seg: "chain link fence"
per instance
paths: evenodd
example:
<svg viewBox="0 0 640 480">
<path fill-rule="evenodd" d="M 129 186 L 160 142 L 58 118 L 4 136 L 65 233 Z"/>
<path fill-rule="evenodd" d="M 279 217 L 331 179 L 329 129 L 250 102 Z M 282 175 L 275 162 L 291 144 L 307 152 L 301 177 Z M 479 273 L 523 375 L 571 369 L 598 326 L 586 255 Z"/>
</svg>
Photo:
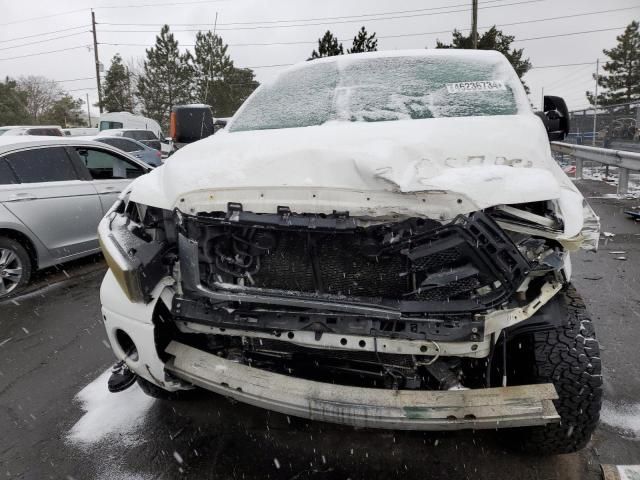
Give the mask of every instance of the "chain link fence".
<svg viewBox="0 0 640 480">
<path fill-rule="evenodd" d="M 570 132 L 565 142 L 583 145 L 591 145 L 604 148 L 640 152 L 640 101 L 630 103 L 594 108 L 583 109 L 570 112 Z"/>
</svg>

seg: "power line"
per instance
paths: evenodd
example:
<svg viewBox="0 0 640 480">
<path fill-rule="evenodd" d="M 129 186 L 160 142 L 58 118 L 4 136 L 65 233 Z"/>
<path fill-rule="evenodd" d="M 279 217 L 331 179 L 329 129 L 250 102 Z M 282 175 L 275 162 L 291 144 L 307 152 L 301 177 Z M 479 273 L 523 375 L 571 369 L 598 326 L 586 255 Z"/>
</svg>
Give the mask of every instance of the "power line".
<svg viewBox="0 0 640 480">
<path fill-rule="evenodd" d="M 515 39 L 514 42 L 536 40 L 585 34 L 605 31 L 620 30 L 626 27 L 611 27 L 613 28 L 598 29 L 576 32 L 572 32 L 561 34 L 550 35 L 520 39 Z M 254 45 L 269 46 L 278 45 L 301 44 L 306 44 L 317 43 L 315 42 L 279 42 L 252 44 L 227 44 L 230 46 L 245 46 Z M 426 35 L 444 33 L 448 33 L 449 30 L 445 31 L 435 32 L 425 32 L 410 34 L 383 36 L 376 37 L 381 39 L 390 38 L 395 38 L 403 36 L 409 36 Z M 149 44 L 121 43 L 100 42 L 101 44 L 113 46 L 138 46 L 149 47 Z M 195 44 L 182 44 L 182 46 L 189 47 L 193 47 Z M 557 65 L 559 66 L 578 65 L 580 64 L 566 64 L 564 65 Z M 546 67 L 536 67 L 539 68 L 550 68 L 553 66 L 548 66 Z M 349 39 L 339 39 L 339 41 L 346 41 Z"/>
<path fill-rule="evenodd" d="M 462 3 L 464 4 L 448 5 L 444 6 L 410 10 L 406 10 L 374 13 L 358 15 L 354 15 L 331 17 L 325 17 L 306 19 L 298 19 L 280 20 L 264 21 L 242 22 L 234 22 L 220 23 L 219 25 L 227 26 L 236 25 L 262 25 L 280 23 L 286 23 L 305 22 L 331 20 L 355 19 L 356 18 L 362 19 L 364 17 L 389 15 L 393 15 L 411 13 L 424 12 L 449 8 L 466 7 L 469 3 Z M 488 0 L 485 2 L 481 4 L 490 3 L 502 2 L 506 0 Z"/>
<path fill-rule="evenodd" d="M 83 31 L 51 38 L 43 40 L 41 40 L 5 47 L 0 48 L 0 51 L 23 47 L 31 45 L 43 43 L 60 39 L 66 38 L 83 34 L 88 33 L 88 31 Z"/>
<path fill-rule="evenodd" d="M 0 26 L 4 26 L 28 22 L 35 20 L 37 20 L 56 17 L 66 15 L 83 11 L 85 11 L 89 8 L 81 8 L 83 9 L 78 9 L 47 15 L 36 17 L 32 17 L 24 19 L 7 22 L 0 24 Z"/>
<path fill-rule="evenodd" d="M 250 30 L 279 28 L 302 27 L 325 25 L 330 25 L 361 22 L 361 18 L 356 20 L 348 20 L 312 23 L 308 23 L 285 25 L 263 25 L 247 27 L 225 28 L 218 28 L 218 30 L 225 31 Z M 453 10 L 415 14 L 384 17 L 367 19 L 367 22 L 405 18 L 412 18 L 417 17 L 438 15 L 451 13 L 466 12 L 470 10 L 469 8 L 458 10 Z M 482 9 L 496 8 L 541 2 L 546 0 L 526 0 L 522 1 L 504 4 L 478 7 Z M 161 26 L 165 24 L 121 23 L 101 22 L 102 25 L 123 26 Z M 206 23 L 191 23 L 187 24 L 174 24 L 177 26 L 189 26 L 210 25 Z"/>
<path fill-rule="evenodd" d="M 80 25 L 82 26 L 71 27 L 59 30 L 47 32 L 43 32 L 36 34 L 19 37 L 11 38 L 13 39 L 0 40 L 0 43 L 4 43 L 19 40 L 37 37 L 44 35 L 59 33 L 74 30 L 81 28 L 86 28 L 88 25 Z"/>
<path fill-rule="evenodd" d="M 157 3 L 130 5 L 95 6 L 94 9 L 110 9 L 133 8 L 154 7 L 163 6 L 167 7 L 197 4 L 214 3 L 222 2 L 228 0 L 197 0 L 195 1 L 183 2 Z M 48 15 L 27 18 L 4 23 L 0 23 L 0 26 L 10 25 L 28 22 L 36 20 L 51 18 L 89 10 L 90 6 L 84 8 L 71 10 Z"/>
<path fill-rule="evenodd" d="M 110 9 L 133 8 L 153 7 L 164 6 L 177 6 L 199 4 L 217 3 L 229 0 L 193 0 L 195 1 L 181 2 L 157 3 L 145 4 L 123 5 L 101 6 L 91 7 L 97 9 Z"/>
<path fill-rule="evenodd" d="M 533 37 L 521 39 L 515 39 L 514 42 L 518 42 L 534 40 L 562 37 L 583 34 L 616 30 L 620 30 L 625 28 L 625 26 L 620 27 L 614 27 L 602 29 L 586 30 L 587 31 L 565 33 L 561 34 L 549 35 L 537 37 Z"/>
<path fill-rule="evenodd" d="M 562 64 L 552 65 L 534 66 L 530 68 L 532 69 L 536 69 L 555 68 L 562 67 L 577 66 L 590 65 L 594 65 L 595 61 L 591 62 L 584 62 L 580 63 Z"/>
<path fill-rule="evenodd" d="M 463 7 L 468 5 L 464 4 L 448 5 L 437 7 L 410 10 L 406 10 L 355 15 L 330 17 L 322 17 L 306 19 L 294 19 L 280 20 L 264 21 L 242 22 L 234 22 L 220 23 L 219 25 L 227 26 L 236 25 L 263 25 L 279 23 L 284 23 L 307 22 L 313 21 L 336 20 L 357 18 L 361 19 L 364 17 L 390 15 L 423 12 L 450 8 Z M 102 24 L 113 25 L 126 25 L 133 26 L 137 25 L 142 26 L 161 26 L 165 24 L 154 24 L 150 23 L 142 24 L 122 24 L 101 22 Z M 196 23 L 192 24 L 176 24 L 179 25 L 185 26 L 204 25 L 210 25 L 207 23 L 201 24 Z M 482 3 L 489 3 L 502 2 L 507 0 L 488 0 Z"/>
<path fill-rule="evenodd" d="M 92 90 L 90 91 L 97 90 L 97 88 L 95 87 L 88 87 L 86 88 L 79 88 L 67 90 L 64 91 L 67 92 L 83 91 L 87 91 Z"/>
<path fill-rule="evenodd" d="M 576 80 L 576 78 L 580 76 L 585 75 L 590 67 L 594 66 L 595 61 L 593 64 L 583 66 L 570 74 L 548 84 L 543 85 L 545 89 L 557 88 L 565 85 L 569 82 L 576 82 L 580 82 L 584 83 L 584 78 L 581 80 Z"/>
<path fill-rule="evenodd" d="M 600 14 L 640 8 L 640 4 L 638 6 L 590 12 L 586 12 L 577 14 L 522 21 L 509 23 L 499 24 L 497 26 L 501 27 L 543 22 L 561 19 Z M 227 44 L 230 46 L 237 47 L 261 46 L 296 45 L 311 44 L 315 44 L 317 40 L 311 41 L 272 42 L 263 43 L 265 42 Z M 398 38 L 450 33 L 451 29 L 447 30 L 401 34 L 394 35 L 378 36 L 377 38 L 381 39 Z M 100 30 L 100 32 L 107 33 L 155 33 L 157 30 Z M 141 44 L 121 43 L 104 43 L 108 45 L 139 46 L 146 46 Z M 172 31 L 177 32 L 194 32 L 201 31 L 201 29 L 181 29 Z M 538 37 L 535 38 L 523 39 L 517 41 L 524 41 L 538 39 Z M 346 38 L 338 40 L 342 42 L 352 40 Z M 483 26 L 482 29 L 492 27 L 490 26 Z M 188 47 L 194 45 L 184 45 Z"/>
<path fill-rule="evenodd" d="M 11 57 L 6 57 L 0 58 L 0 61 L 10 60 L 42 55 L 72 50 L 76 50 L 82 48 L 90 48 L 92 45 L 79 45 L 81 46 L 72 47 L 61 49 L 42 52 Z"/>
<path fill-rule="evenodd" d="M 78 81 L 83 80 L 92 80 L 96 78 L 94 76 L 90 76 L 90 77 L 77 78 L 73 79 L 55 80 L 54 81 L 58 83 L 62 83 Z"/>
</svg>

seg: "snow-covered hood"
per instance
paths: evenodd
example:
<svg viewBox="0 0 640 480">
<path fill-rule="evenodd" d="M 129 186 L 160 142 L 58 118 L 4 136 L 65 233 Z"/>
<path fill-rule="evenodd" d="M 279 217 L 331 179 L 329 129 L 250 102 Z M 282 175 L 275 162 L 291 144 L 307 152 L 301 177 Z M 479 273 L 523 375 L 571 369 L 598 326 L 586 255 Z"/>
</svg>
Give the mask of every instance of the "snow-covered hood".
<svg viewBox="0 0 640 480">
<path fill-rule="evenodd" d="M 134 182 L 131 200 L 168 209 L 179 208 L 185 212 L 225 210 L 228 202 L 241 202 L 245 209 L 258 212 L 274 212 L 279 205 L 289 206 L 293 212 L 329 213 L 335 210 L 348 211 L 353 215 L 380 216 L 398 214 L 450 217 L 496 205 L 555 199 L 562 204 L 570 203 L 572 212 L 582 212 L 582 197 L 552 158 L 545 130 L 539 118 L 530 113 L 508 116 L 496 116 L 393 121 L 372 123 L 340 122 L 305 128 L 220 133 L 180 149 L 160 168 Z M 581 222 L 569 230 L 580 231 Z"/>
</svg>

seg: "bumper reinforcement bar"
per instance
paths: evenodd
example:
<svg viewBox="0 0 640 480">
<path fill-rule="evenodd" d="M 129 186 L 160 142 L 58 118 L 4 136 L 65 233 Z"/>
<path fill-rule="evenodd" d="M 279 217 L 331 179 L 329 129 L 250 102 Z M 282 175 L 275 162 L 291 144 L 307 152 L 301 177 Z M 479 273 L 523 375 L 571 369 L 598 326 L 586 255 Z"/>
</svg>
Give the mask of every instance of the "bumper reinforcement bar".
<svg viewBox="0 0 640 480">
<path fill-rule="evenodd" d="M 198 386 L 252 405 L 290 415 L 316 420 L 362 427 L 407 430 L 440 430 L 485 429 L 540 425 L 560 421 L 552 401 L 558 397 L 553 384 L 543 384 L 484 389 L 441 391 L 390 390 L 353 387 L 311 381 L 274 373 L 237 363 L 174 341 L 165 350 L 173 357 L 165 367 L 178 377 Z"/>
</svg>

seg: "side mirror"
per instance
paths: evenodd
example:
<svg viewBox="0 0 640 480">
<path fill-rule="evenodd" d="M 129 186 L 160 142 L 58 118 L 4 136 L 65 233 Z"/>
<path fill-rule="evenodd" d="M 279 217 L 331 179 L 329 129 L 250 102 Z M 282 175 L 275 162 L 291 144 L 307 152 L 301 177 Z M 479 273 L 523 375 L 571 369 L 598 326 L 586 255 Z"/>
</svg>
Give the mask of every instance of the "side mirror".
<svg viewBox="0 0 640 480">
<path fill-rule="evenodd" d="M 214 133 L 219 131 L 220 130 L 225 128 L 227 124 L 227 120 L 217 119 L 216 120 L 214 123 Z"/>
<path fill-rule="evenodd" d="M 559 141 L 563 140 L 569 132 L 570 125 L 569 120 L 569 111 L 563 98 L 555 96 L 544 96 L 544 101 L 543 112 L 536 113 L 541 119 L 547 131 L 549 141 Z"/>
<path fill-rule="evenodd" d="M 170 137 L 177 143 L 191 143 L 209 136 L 213 134 L 215 130 L 213 117 L 211 109 L 206 105 L 182 105 L 173 107 L 170 118 Z"/>
</svg>

